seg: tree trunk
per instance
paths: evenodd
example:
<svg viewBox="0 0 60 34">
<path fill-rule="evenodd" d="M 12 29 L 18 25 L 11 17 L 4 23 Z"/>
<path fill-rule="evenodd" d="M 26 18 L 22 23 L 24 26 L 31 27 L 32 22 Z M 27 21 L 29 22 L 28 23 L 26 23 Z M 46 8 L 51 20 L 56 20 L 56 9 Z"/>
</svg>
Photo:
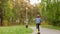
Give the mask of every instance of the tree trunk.
<svg viewBox="0 0 60 34">
<path fill-rule="evenodd" d="M 0 26 L 4 25 L 3 24 L 3 12 L 1 8 L 0 9 Z"/>
</svg>

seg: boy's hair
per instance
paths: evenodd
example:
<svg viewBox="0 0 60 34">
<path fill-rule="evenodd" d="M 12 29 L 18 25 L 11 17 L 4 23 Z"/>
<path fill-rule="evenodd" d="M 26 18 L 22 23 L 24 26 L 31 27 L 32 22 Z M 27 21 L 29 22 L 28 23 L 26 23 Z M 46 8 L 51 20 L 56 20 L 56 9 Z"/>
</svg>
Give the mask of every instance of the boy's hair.
<svg viewBox="0 0 60 34">
<path fill-rule="evenodd" d="M 37 18 L 41 17 L 39 16 L 41 15 L 37 15 Z"/>
</svg>

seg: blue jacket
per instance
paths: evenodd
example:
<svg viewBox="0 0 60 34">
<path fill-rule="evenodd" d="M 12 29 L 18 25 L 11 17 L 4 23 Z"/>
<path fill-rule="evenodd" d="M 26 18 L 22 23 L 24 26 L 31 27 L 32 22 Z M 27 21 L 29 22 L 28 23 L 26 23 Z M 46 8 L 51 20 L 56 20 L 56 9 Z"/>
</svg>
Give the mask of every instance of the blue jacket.
<svg viewBox="0 0 60 34">
<path fill-rule="evenodd" d="M 41 18 L 36 18 L 35 21 L 36 19 L 36 23 L 40 23 L 41 22 Z"/>
</svg>

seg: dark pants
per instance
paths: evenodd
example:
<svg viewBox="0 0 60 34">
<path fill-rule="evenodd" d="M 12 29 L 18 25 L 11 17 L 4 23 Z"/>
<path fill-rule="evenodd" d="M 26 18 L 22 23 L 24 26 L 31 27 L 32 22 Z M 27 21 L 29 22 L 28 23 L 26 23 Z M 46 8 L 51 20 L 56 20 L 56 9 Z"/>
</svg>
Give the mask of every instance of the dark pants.
<svg viewBox="0 0 60 34">
<path fill-rule="evenodd" d="M 39 25 L 41 24 L 38 23 L 37 22 L 36 27 L 38 30 L 39 32 L 40 30 Z"/>
</svg>

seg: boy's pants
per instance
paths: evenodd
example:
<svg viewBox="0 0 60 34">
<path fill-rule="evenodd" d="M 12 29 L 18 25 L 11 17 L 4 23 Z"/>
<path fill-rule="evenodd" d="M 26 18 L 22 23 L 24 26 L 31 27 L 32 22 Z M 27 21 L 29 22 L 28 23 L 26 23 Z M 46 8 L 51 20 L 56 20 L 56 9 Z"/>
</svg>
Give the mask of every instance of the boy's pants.
<svg viewBox="0 0 60 34">
<path fill-rule="evenodd" d="M 39 26 L 41 24 L 37 23 L 36 26 L 36 27 L 38 30 L 39 31 L 40 31 Z"/>
</svg>

